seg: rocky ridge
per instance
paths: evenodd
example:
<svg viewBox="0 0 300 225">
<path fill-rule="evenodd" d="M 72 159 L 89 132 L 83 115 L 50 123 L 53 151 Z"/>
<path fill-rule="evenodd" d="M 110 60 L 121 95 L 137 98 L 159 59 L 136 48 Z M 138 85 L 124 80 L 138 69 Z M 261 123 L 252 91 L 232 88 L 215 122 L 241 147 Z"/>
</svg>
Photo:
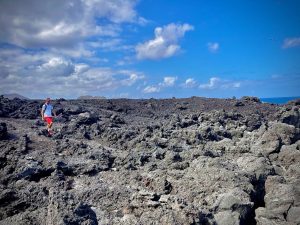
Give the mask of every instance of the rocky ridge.
<svg viewBox="0 0 300 225">
<path fill-rule="evenodd" d="M 69 100 L 59 99 L 53 102 L 55 109 L 60 116 L 56 118 L 54 129 L 56 134 L 50 138 L 45 135 L 44 124 L 39 117 L 39 110 L 43 101 L 0 98 L 0 224 L 43 224 L 47 225 L 74 224 L 217 224 L 225 225 L 234 224 L 299 224 L 300 200 L 300 101 L 295 100 L 283 106 L 263 103 L 254 97 L 245 97 L 239 100 L 231 99 L 211 99 L 194 97 L 186 99 L 138 100 L 119 99 Z"/>
</svg>

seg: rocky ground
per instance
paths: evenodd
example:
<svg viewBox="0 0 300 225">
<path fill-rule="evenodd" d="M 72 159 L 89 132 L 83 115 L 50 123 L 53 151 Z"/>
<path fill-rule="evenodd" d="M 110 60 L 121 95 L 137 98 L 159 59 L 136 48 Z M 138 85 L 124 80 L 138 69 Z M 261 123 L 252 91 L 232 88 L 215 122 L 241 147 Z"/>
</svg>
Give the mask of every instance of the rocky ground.
<svg viewBox="0 0 300 225">
<path fill-rule="evenodd" d="M 110 100 L 78 100 L 68 101 L 60 99 L 53 102 L 55 109 L 60 116 L 56 118 L 54 126 L 55 135 L 51 137 L 46 136 L 44 123 L 40 120 L 39 111 L 43 101 L 0 98 L 0 225 L 76 225 L 117 224 L 140 225 L 195 224 L 246 225 L 300 224 L 300 99 L 281 106 L 262 103 L 256 98 L 246 97 L 239 100 L 231 99 L 211 99 L 194 97 L 186 99 L 144 100 L 130 100 L 126 99 Z"/>
</svg>

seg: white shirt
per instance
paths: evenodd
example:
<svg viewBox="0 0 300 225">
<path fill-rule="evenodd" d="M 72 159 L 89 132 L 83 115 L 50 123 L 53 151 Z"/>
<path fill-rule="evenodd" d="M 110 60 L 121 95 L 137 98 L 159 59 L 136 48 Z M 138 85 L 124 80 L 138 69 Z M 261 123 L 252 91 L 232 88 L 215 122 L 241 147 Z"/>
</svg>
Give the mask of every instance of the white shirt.
<svg viewBox="0 0 300 225">
<path fill-rule="evenodd" d="M 53 107 L 51 104 L 47 104 L 45 103 L 42 108 L 42 109 L 44 113 L 44 117 L 52 117 L 52 113 Z"/>
</svg>

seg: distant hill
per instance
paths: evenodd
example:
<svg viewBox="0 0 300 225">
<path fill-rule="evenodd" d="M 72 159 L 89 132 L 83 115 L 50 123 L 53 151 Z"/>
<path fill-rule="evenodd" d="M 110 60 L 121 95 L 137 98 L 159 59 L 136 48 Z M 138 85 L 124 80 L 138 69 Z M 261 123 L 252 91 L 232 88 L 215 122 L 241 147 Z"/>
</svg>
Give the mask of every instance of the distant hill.
<svg viewBox="0 0 300 225">
<path fill-rule="evenodd" d="M 78 97 L 79 100 L 86 99 L 107 99 L 103 96 L 93 96 L 85 95 L 87 96 L 82 96 Z"/>
<path fill-rule="evenodd" d="M 4 97 L 10 99 L 19 98 L 20 99 L 24 99 L 28 100 L 29 98 L 26 97 L 16 93 L 12 93 L 14 94 L 3 94 Z"/>
</svg>

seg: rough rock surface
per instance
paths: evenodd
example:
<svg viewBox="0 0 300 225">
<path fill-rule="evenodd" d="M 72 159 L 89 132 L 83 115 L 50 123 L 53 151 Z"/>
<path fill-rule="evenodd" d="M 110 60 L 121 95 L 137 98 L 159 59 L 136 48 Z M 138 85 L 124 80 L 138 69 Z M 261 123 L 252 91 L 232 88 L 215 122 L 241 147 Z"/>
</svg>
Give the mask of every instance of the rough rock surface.
<svg viewBox="0 0 300 225">
<path fill-rule="evenodd" d="M 228 225 L 243 224 L 248 225 L 299 224 L 300 202 L 300 110 L 299 101 L 293 101 L 285 105 L 278 105 L 262 103 L 256 97 L 245 97 L 239 100 L 231 99 L 211 99 L 194 97 L 186 99 L 138 100 L 119 99 L 115 100 L 98 99 L 90 100 L 68 100 L 60 99 L 53 102 L 55 108 L 60 116 L 55 119 L 53 136 L 47 138 L 44 124 L 39 117 L 39 109 L 44 102 L 18 99 L 10 100 L 0 96 L 0 224 L 45 225 L 145 224 Z"/>
</svg>

